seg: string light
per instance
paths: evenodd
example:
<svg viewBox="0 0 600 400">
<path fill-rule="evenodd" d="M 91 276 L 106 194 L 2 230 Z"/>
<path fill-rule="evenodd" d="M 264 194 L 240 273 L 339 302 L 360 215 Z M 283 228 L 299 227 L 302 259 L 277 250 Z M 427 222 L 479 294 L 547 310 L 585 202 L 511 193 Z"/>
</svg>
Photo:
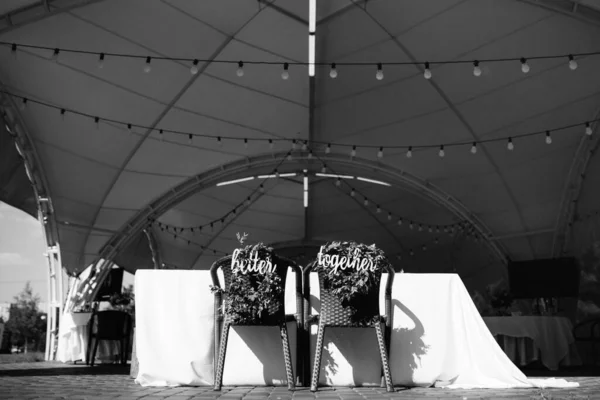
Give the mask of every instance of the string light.
<svg viewBox="0 0 600 400">
<path fill-rule="evenodd" d="M 302 151 L 306 151 L 307 149 L 307 141 L 304 141 L 302 147 Z"/>
<path fill-rule="evenodd" d="M 546 136 L 545 140 L 546 144 L 550 144 L 552 143 L 552 139 L 549 131 L 546 131 Z"/>
<path fill-rule="evenodd" d="M 146 74 L 147 73 L 151 72 L 151 59 L 152 59 L 149 55 L 146 59 L 146 61 L 143 70 Z"/>
<path fill-rule="evenodd" d="M 238 67 L 236 73 L 237 76 L 239 77 L 243 77 L 244 75 L 244 68 L 243 70 L 244 63 L 241 61 L 238 62 Z"/>
<path fill-rule="evenodd" d="M 64 108 L 60 110 L 61 119 L 63 122 L 65 117 L 66 111 Z"/>
<path fill-rule="evenodd" d="M 19 107 L 21 111 L 24 111 L 26 108 L 28 100 L 27 98 L 23 98 L 21 103 Z"/>
<path fill-rule="evenodd" d="M 341 179 L 338 177 L 335 182 L 335 185 L 339 187 L 341 184 Z"/>
<path fill-rule="evenodd" d="M 432 74 L 430 69 L 430 65 L 429 62 L 425 62 L 424 77 L 424 78 L 428 80 L 432 78 Z"/>
<path fill-rule="evenodd" d="M 52 59 L 54 62 L 58 61 L 58 57 L 60 52 L 60 49 L 56 48 L 55 48 L 52 55 Z"/>
<path fill-rule="evenodd" d="M 418 148 L 430 148 L 434 146 L 445 149 L 446 146 L 463 146 L 471 144 L 471 152 L 476 153 L 476 148 L 479 143 L 488 143 L 508 140 L 508 148 L 515 147 L 511 144 L 513 138 L 533 136 L 560 131 L 565 131 L 571 128 L 583 126 L 585 134 L 589 136 L 593 134 L 592 124 L 600 119 L 576 123 L 542 131 L 523 133 L 516 136 L 507 137 L 499 137 L 472 142 L 414 146 L 397 145 L 387 146 L 388 149 L 392 149 L 407 148 L 406 157 L 411 158 L 413 154 L 413 147 Z M 98 128 L 100 122 L 103 122 L 127 126 L 128 122 L 107 118 L 102 118 L 72 109 L 67 109 L 37 100 L 28 99 L 22 96 L 6 91 L 0 90 L 0 93 L 8 95 L 19 100 L 18 104 L 21 109 L 24 103 L 28 105 L 32 103 L 38 105 L 49 108 L 58 110 L 63 117 L 67 112 L 93 120 Z M 222 147 L 223 137 L 200 133 L 196 133 L 167 129 L 160 129 L 162 131 L 178 135 L 194 136 L 211 139 L 216 138 L 218 145 Z M 251 141 L 267 141 L 272 149 L 276 141 L 289 141 L 290 139 L 282 138 L 271 139 L 263 138 L 242 138 L 230 136 L 225 138 L 235 141 L 243 140 L 245 144 Z M 359 147 L 378 149 L 377 156 L 381 158 L 385 150 L 383 146 L 371 144 Z M 359 145 L 337 144 L 335 146 L 344 147 L 352 146 L 351 156 L 356 156 Z M 158 130 L 154 127 L 132 124 L 132 128 L 138 128 L 141 130 Z M 325 150 L 326 155 L 331 153 L 332 143 L 327 143 Z M 296 150 L 296 139 L 292 139 L 292 150 Z M 314 144 L 326 144 L 323 142 L 315 141 Z"/>
<path fill-rule="evenodd" d="M 440 147 L 439 154 L 438 152 L 439 156 L 443 158 L 445 155 L 444 147 L 442 144 Z"/>
<path fill-rule="evenodd" d="M 161 142 L 164 141 L 163 131 L 161 128 L 159 131 L 159 138 Z"/>
<path fill-rule="evenodd" d="M 351 189 L 351 194 L 350 192 L 351 197 L 355 197 L 355 190 L 353 189 Z"/>
<path fill-rule="evenodd" d="M 512 151 L 513 149 L 514 151 L 514 145 L 512 141 L 512 138 L 509 138 L 508 140 L 507 149 Z"/>
<path fill-rule="evenodd" d="M 377 205 L 377 210 L 376 211 L 377 213 L 381 213 L 381 209 L 379 205 Z"/>
<path fill-rule="evenodd" d="M 332 79 L 333 79 L 337 78 L 338 74 L 336 67 L 336 63 L 332 63 L 331 66 L 330 72 L 329 74 Z"/>
<path fill-rule="evenodd" d="M 527 60 L 526 58 L 522 58 L 520 59 L 521 63 L 521 68 L 522 72 L 526 74 L 530 72 L 530 67 L 527 62 Z"/>
<path fill-rule="evenodd" d="M 364 200 L 364 206 L 368 206 L 369 205 L 369 201 L 366 197 Z"/>
<path fill-rule="evenodd" d="M 288 80 L 289 78 L 289 70 L 288 72 L 289 67 L 289 63 L 285 62 L 287 63 L 284 63 L 284 69 L 281 75 L 282 79 L 284 80 Z"/>
<path fill-rule="evenodd" d="M 244 138 L 244 147 L 247 148 L 248 148 L 248 139 L 246 138 Z"/>
<path fill-rule="evenodd" d="M 192 75 L 196 75 L 199 71 L 198 66 L 199 61 L 196 59 L 195 59 L 192 64 L 191 69 L 190 67 L 190 72 Z"/>
<path fill-rule="evenodd" d="M 382 68 L 383 69 L 382 63 L 378 63 L 377 66 L 376 79 L 379 80 L 383 80 L 384 76 L 383 72 Z"/>
<path fill-rule="evenodd" d="M 573 55 L 569 54 L 571 55 L 568 56 L 569 62 L 568 64 L 570 69 L 574 71 L 575 70 L 578 68 L 578 64 L 576 60 L 575 60 Z"/>
<path fill-rule="evenodd" d="M 479 66 L 479 60 L 478 62 L 477 60 L 473 62 L 474 67 L 473 70 L 473 75 L 476 77 L 480 77 L 482 73 L 482 71 L 480 67 Z"/>
<path fill-rule="evenodd" d="M 400 227 L 403 223 L 403 222 L 402 218 L 400 218 L 397 223 Z"/>
<path fill-rule="evenodd" d="M 104 53 L 100 53 L 98 61 L 98 68 L 101 69 L 104 67 L 105 54 Z"/>
<path fill-rule="evenodd" d="M 388 215 L 388 221 L 391 221 L 393 217 L 392 216 L 391 212 L 389 212 Z"/>
<path fill-rule="evenodd" d="M 193 136 L 194 135 L 190 134 L 189 133 L 188 140 L 189 145 L 192 145 L 193 143 Z"/>
</svg>

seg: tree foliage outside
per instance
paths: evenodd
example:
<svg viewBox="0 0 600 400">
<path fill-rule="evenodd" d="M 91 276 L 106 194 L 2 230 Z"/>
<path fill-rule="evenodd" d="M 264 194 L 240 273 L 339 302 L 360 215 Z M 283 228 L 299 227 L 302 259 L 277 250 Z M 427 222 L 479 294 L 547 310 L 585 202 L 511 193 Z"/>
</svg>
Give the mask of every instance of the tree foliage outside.
<svg viewBox="0 0 600 400">
<path fill-rule="evenodd" d="M 23 348 L 25 353 L 29 350 L 42 350 L 45 348 L 46 330 L 46 314 L 39 310 L 39 305 L 40 299 L 38 295 L 34 294 L 31 285 L 27 282 L 25 288 L 18 295 L 14 297 L 14 304 L 11 304 L 10 315 L 5 327 L 11 338 L 11 345 Z"/>
</svg>

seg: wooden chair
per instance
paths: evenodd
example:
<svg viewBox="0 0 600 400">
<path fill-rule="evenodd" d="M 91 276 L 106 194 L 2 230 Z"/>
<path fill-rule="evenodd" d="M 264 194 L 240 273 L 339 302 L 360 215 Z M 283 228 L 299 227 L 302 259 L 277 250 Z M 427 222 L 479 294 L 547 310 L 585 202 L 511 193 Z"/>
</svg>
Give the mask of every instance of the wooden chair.
<svg viewBox="0 0 600 400">
<path fill-rule="evenodd" d="M 120 361 L 123 365 L 127 363 L 131 326 L 131 316 L 127 313 L 123 311 L 113 310 L 107 310 L 103 311 L 95 311 L 92 316 L 90 322 L 88 340 L 88 347 L 87 351 L 86 364 L 94 365 L 97 350 L 99 341 L 104 340 L 116 340 L 120 341 Z M 90 355 L 92 348 L 93 339 L 96 339 L 91 356 Z"/>
<path fill-rule="evenodd" d="M 295 321 L 297 325 L 297 357 L 296 370 L 298 379 L 302 368 L 302 354 L 299 344 L 300 333 L 303 327 L 302 275 L 300 267 L 290 260 L 273 255 L 272 261 L 276 267 L 274 273 L 280 276 L 284 289 L 289 266 L 296 273 L 296 315 L 285 315 L 285 291 L 279 299 L 280 307 L 272 309 L 268 311 L 273 317 L 274 324 L 260 324 L 260 326 L 279 326 L 282 343 L 288 386 L 288 390 L 293 390 L 296 385 L 294 380 L 287 327 L 287 322 Z M 215 354 L 216 368 L 214 382 L 214 390 L 221 390 L 229 331 L 230 327 L 235 325 L 228 316 L 221 312 L 221 306 L 226 298 L 218 290 L 215 294 L 215 351 L 219 354 Z M 223 272 L 224 280 L 224 290 L 228 289 L 232 279 L 231 256 L 227 256 L 215 262 L 210 268 L 213 286 L 221 288 L 218 276 L 219 268 Z M 222 322 L 222 331 L 220 336 L 219 327 Z"/>
<path fill-rule="evenodd" d="M 598 357 L 597 353 L 598 351 L 598 344 L 600 344 L 600 318 L 593 318 L 581 322 L 576 325 L 573 329 L 573 335 L 576 342 L 591 342 L 592 362 L 594 367 L 596 366 Z"/>
<path fill-rule="evenodd" d="M 338 297 L 324 286 L 325 272 L 319 270 L 320 302 L 320 313 L 316 315 L 310 315 L 310 272 L 317 263 L 313 263 L 304 269 L 303 276 L 304 314 L 304 323 L 306 339 L 310 334 L 310 324 L 318 321 L 318 330 L 310 390 L 316 392 L 318 386 L 325 329 L 327 327 L 362 327 L 375 328 L 377 336 L 383 371 L 382 388 L 384 380 L 388 393 L 394 391 L 388 360 L 388 353 L 391 329 L 392 308 L 391 303 L 391 291 L 395 273 L 392 267 L 385 267 L 388 277 L 385 289 L 385 316 L 381 317 L 379 321 L 367 326 L 357 326 L 353 319 L 353 312 L 348 308 L 344 307 Z M 372 291 L 361 298 L 369 315 L 380 316 L 379 303 L 379 297 L 381 277 L 383 270 L 373 273 L 372 279 L 377 283 Z M 307 369 L 310 361 L 307 359 L 304 363 Z M 385 323 L 385 333 L 381 327 L 381 323 Z M 305 370 L 305 374 L 310 373 Z"/>
</svg>

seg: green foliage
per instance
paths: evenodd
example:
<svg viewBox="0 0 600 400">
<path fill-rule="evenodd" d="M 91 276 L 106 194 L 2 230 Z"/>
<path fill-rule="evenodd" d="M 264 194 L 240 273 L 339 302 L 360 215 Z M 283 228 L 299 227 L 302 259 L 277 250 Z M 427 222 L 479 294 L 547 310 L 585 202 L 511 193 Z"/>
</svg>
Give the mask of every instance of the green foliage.
<svg viewBox="0 0 600 400">
<path fill-rule="evenodd" d="M 10 333 L 12 344 L 19 346 L 25 346 L 26 351 L 31 344 L 40 349 L 45 343 L 46 322 L 43 318 L 44 314 L 38 310 L 40 296 L 34 295 L 29 281 L 21 293 L 14 297 L 15 303 L 11 306 L 9 319 L 6 324 L 5 330 Z"/>
<path fill-rule="evenodd" d="M 109 301 L 113 309 L 127 312 L 128 313 L 133 316 L 135 315 L 135 299 L 133 285 L 129 285 L 128 287 L 123 287 L 122 292 L 117 294 L 113 294 L 110 298 Z"/>
<path fill-rule="evenodd" d="M 354 242 L 331 242 L 322 247 L 322 255 L 345 257 L 350 260 L 355 257 L 363 259 L 370 259 L 375 267 L 375 272 L 356 268 L 338 269 L 336 270 L 330 265 L 319 264 L 318 260 L 315 261 L 313 271 L 324 273 L 324 287 L 331 291 L 341 302 L 342 306 L 351 310 L 353 314 L 353 322 L 358 325 L 370 325 L 380 318 L 379 314 L 374 314 L 365 307 L 368 303 L 367 295 L 374 290 L 378 295 L 380 279 L 374 279 L 380 276 L 382 269 L 391 266 L 382 249 L 377 248 L 375 244 L 367 245 Z"/>
<path fill-rule="evenodd" d="M 231 282 L 227 289 L 211 286 L 211 292 L 220 292 L 225 296 L 221 309 L 230 319 L 233 323 L 241 325 L 277 323 L 274 319 L 278 316 L 270 314 L 270 310 L 278 310 L 282 307 L 281 300 L 284 290 L 284 283 L 277 273 L 267 273 L 263 274 L 253 273 L 244 274 L 237 268 L 231 270 Z M 237 260 L 248 260 L 254 254 L 258 254 L 258 260 L 269 260 L 274 263 L 273 249 L 261 243 L 253 245 L 248 245 L 240 249 Z M 242 244 L 245 236 L 241 240 L 238 234 L 238 238 Z M 228 264 L 225 268 L 232 268 Z"/>
</svg>

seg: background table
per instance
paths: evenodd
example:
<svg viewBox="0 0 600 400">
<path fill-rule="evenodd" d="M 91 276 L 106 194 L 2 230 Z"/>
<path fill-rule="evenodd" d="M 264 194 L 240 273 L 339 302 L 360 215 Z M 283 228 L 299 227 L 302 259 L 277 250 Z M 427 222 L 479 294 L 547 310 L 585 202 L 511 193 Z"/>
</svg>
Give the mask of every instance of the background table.
<svg viewBox="0 0 600 400">
<path fill-rule="evenodd" d="M 539 359 L 544 366 L 551 370 L 558 370 L 561 364 L 567 366 L 582 365 L 575 344 L 575 340 L 573 336 L 573 327 L 569 319 L 565 317 L 543 316 L 507 316 L 505 317 L 485 317 L 484 321 L 491 332 L 501 343 L 505 352 L 514 363 L 523 366 Z"/>
<path fill-rule="evenodd" d="M 397 274 L 393 287 L 393 330 L 391 335 L 390 366 L 395 385 L 418 386 L 438 385 L 453 388 L 503 388 L 552 386 L 557 387 L 574 386 L 562 380 L 528 380 L 503 352 L 483 321 L 458 275 L 452 274 Z M 209 271 L 137 270 L 136 275 L 136 351 L 139 362 L 139 370 L 136 381 L 145 386 L 190 385 L 212 385 L 214 357 L 214 301 L 209 286 L 211 282 Z M 239 327 L 231 330 L 223 380 L 223 385 L 285 385 L 285 369 L 277 327 Z M 352 385 L 380 385 L 381 365 L 374 329 L 326 329 L 320 384 L 347 386 Z M 286 313 L 295 313 L 295 274 L 288 274 L 286 285 Z M 311 274 L 311 306 L 316 312 L 319 308 L 319 293 L 316 274 Z M 289 325 L 293 364 L 295 365 L 295 329 Z M 309 351 L 313 359 L 316 327 L 313 333 Z M 381 305 L 383 305 L 383 289 L 387 276 L 382 279 Z"/>
</svg>

